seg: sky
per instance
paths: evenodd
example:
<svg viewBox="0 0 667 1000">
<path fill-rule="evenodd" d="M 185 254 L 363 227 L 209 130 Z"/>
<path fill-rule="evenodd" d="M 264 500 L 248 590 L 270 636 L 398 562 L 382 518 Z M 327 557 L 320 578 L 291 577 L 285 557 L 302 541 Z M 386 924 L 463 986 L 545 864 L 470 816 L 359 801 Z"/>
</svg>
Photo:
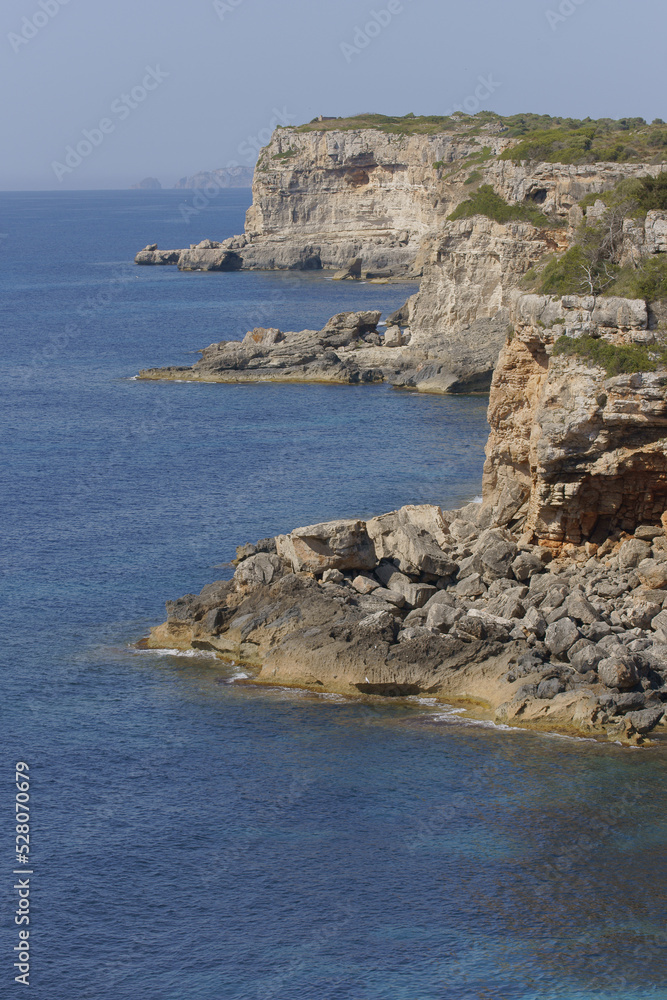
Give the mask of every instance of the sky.
<svg viewBox="0 0 667 1000">
<path fill-rule="evenodd" d="M 0 190 L 25 190 L 126 188 L 150 175 L 171 188 L 180 177 L 233 164 L 252 164 L 275 124 L 301 124 L 319 115 L 342 116 L 370 111 L 388 114 L 445 114 L 457 107 L 511 114 L 527 111 L 573 117 L 667 117 L 667 97 L 664 79 L 665 0 L 405 0 L 14 0 L 3 0 L 0 16 L 0 85 L 5 96 L 0 112 Z"/>
</svg>

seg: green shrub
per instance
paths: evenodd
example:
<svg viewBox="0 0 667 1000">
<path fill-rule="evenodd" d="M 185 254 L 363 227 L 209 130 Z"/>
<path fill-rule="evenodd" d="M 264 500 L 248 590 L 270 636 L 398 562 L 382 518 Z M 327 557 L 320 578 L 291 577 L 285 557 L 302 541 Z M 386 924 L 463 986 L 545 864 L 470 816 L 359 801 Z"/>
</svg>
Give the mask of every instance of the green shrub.
<svg viewBox="0 0 667 1000">
<path fill-rule="evenodd" d="M 488 159 L 494 155 L 490 146 L 486 146 L 477 152 L 469 154 L 466 161 L 471 162 L 477 161 L 481 162 Z"/>
<path fill-rule="evenodd" d="M 543 270 L 539 279 L 538 290 L 540 294 L 550 294 L 559 296 L 573 294 L 582 294 L 582 267 L 584 260 L 581 248 L 577 246 L 573 246 L 560 257 L 550 261 Z"/>
<path fill-rule="evenodd" d="M 550 227 L 554 224 L 532 204 L 511 205 L 504 201 L 493 189 L 491 185 L 486 184 L 481 186 L 470 198 L 459 205 L 448 218 L 453 221 L 464 218 L 469 218 L 479 214 L 484 215 L 493 220 L 500 223 L 506 223 L 512 221 L 527 221 L 538 227 Z"/>
<path fill-rule="evenodd" d="M 278 160 L 282 160 L 296 156 L 298 151 L 295 148 L 291 147 L 286 150 L 282 152 L 273 155 L 271 159 Z"/>
<path fill-rule="evenodd" d="M 628 266 L 620 269 L 616 279 L 605 294 L 616 295 L 627 298 L 642 299 L 649 302 L 667 298 L 667 255 L 661 254 L 643 258 L 638 268 Z"/>
<path fill-rule="evenodd" d="M 464 185 L 470 185 L 475 183 L 479 181 L 483 176 L 481 172 L 477 170 L 473 170 L 464 181 Z"/>
<path fill-rule="evenodd" d="M 553 352 L 554 356 L 576 356 L 605 369 L 608 376 L 655 371 L 659 365 L 667 364 L 667 349 L 660 347 L 648 347 L 636 344 L 624 345 L 616 345 L 604 340 L 586 336 L 575 339 L 562 335 L 554 344 Z"/>
<path fill-rule="evenodd" d="M 644 218 L 647 212 L 654 209 L 663 210 L 667 209 L 667 172 L 662 172 L 656 177 L 627 178 L 610 190 L 597 194 L 589 194 L 583 197 L 578 203 L 581 208 L 585 210 L 599 200 L 603 202 L 609 209 L 622 207 L 629 217 Z"/>
<path fill-rule="evenodd" d="M 455 133 L 473 136 L 484 135 L 485 126 L 500 126 L 502 136 L 520 141 L 501 154 L 501 158 L 512 160 L 537 160 L 567 163 L 592 163 L 600 161 L 625 162 L 637 161 L 660 162 L 667 159 L 667 129 L 664 122 L 656 120 L 650 125 L 641 118 L 581 120 L 526 113 L 504 117 L 493 112 L 481 111 L 474 115 L 459 112 L 452 116 L 424 115 L 390 116 L 368 113 L 342 118 L 326 118 L 291 128 L 298 132 L 362 129 L 375 129 L 384 133 L 397 135 Z M 492 155 L 490 147 L 484 147 L 488 152 L 482 151 L 471 156 L 481 159 Z"/>
<path fill-rule="evenodd" d="M 658 123 L 648 125 L 641 117 L 616 121 L 609 119 L 577 121 L 552 119 L 545 127 L 528 128 L 522 133 L 516 128 L 509 130 L 510 134 L 523 135 L 522 141 L 504 151 L 499 158 L 516 161 L 527 160 L 548 162 L 575 163 L 650 161 L 667 159 L 667 131 Z"/>
<path fill-rule="evenodd" d="M 656 209 L 661 210 L 667 210 L 667 172 L 662 172 L 656 177 L 644 177 L 639 180 L 637 186 L 636 197 L 640 208 L 645 212 Z"/>
</svg>

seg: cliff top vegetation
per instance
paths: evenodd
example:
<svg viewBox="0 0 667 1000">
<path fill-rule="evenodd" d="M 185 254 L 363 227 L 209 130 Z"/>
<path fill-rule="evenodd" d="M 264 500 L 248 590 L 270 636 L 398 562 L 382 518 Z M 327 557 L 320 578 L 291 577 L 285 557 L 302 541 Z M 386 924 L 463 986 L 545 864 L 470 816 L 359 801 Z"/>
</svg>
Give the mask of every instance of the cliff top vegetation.
<svg viewBox="0 0 667 1000">
<path fill-rule="evenodd" d="M 399 117 L 368 113 L 348 117 L 315 119 L 307 124 L 289 127 L 291 131 L 301 132 L 373 129 L 389 134 L 406 135 L 451 133 L 470 136 L 491 131 L 501 137 L 518 140 L 500 154 L 500 158 L 516 161 L 527 160 L 566 163 L 625 162 L 661 162 L 667 159 L 667 124 L 659 118 L 649 125 L 643 118 L 603 119 L 572 119 L 529 113 L 504 116 L 486 110 L 471 116 L 462 112 L 447 116 L 430 115 L 417 116 L 412 113 Z"/>
</svg>

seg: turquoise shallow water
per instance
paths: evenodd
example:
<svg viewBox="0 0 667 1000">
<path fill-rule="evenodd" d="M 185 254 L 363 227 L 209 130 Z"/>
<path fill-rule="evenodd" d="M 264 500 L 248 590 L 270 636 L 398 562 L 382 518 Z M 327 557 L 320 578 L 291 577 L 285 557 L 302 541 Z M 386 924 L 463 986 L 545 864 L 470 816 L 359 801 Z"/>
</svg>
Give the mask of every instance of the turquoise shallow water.
<svg viewBox="0 0 667 1000">
<path fill-rule="evenodd" d="M 143 365 L 188 364 L 197 348 L 261 322 L 288 328 L 315 327 L 343 308 L 396 308 L 412 287 L 333 284 L 323 275 L 240 274 L 202 275 L 132 266 L 131 255 L 148 240 L 172 247 L 241 230 L 246 192 L 228 192 L 188 229 L 178 219 L 179 191 L 0 196 L 3 357 L 2 440 L 4 543 L 1 556 L 3 815 L 1 996 L 18 994 L 11 975 L 13 763 L 24 758 L 31 764 L 34 855 L 31 995 L 41 1000 L 130 1000 L 435 1000 L 457 998 L 613 1000 L 666 996 L 664 750 L 643 752 L 466 724 L 458 716 L 416 701 L 371 706 L 245 686 L 235 670 L 202 658 L 135 652 L 129 644 L 162 618 L 163 602 L 223 575 L 237 543 L 328 517 L 377 513 L 409 502 L 463 503 L 479 492 L 486 430 L 484 398 L 421 397 L 380 387 L 226 386 L 133 382 L 130 377 Z"/>
</svg>

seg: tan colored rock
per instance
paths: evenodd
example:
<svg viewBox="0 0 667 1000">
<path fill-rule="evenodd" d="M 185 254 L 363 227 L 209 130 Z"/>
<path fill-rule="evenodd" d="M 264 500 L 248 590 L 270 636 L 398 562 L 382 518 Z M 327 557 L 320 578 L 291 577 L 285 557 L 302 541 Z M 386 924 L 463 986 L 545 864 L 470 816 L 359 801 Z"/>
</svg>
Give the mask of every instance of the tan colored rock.
<svg viewBox="0 0 667 1000">
<path fill-rule="evenodd" d="M 457 570 L 456 564 L 446 552 L 451 546 L 447 523 L 440 508 L 433 505 L 411 505 L 367 521 L 367 531 L 374 544 L 378 560 L 391 559 L 403 573 L 428 573 L 438 577 L 448 576 Z"/>
<path fill-rule="evenodd" d="M 378 589 L 380 585 L 378 581 L 368 575 L 361 574 L 352 579 L 352 586 L 359 594 L 369 594 Z"/>
<path fill-rule="evenodd" d="M 383 340 L 384 346 L 389 348 L 400 347 L 403 343 L 401 330 L 399 326 L 392 326 L 387 328 Z"/>
<path fill-rule="evenodd" d="M 636 572 L 642 584 L 653 590 L 659 590 L 667 588 L 667 562 L 659 561 L 652 559 L 646 559 L 639 563 L 636 569 Z"/>
<path fill-rule="evenodd" d="M 360 280 L 362 275 L 362 257 L 355 257 L 350 261 L 346 267 L 336 272 L 333 276 L 333 280 Z"/>
<path fill-rule="evenodd" d="M 288 535 L 279 535 L 276 539 L 276 546 L 279 557 L 292 568 L 293 572 L 306 572 L 318 575 L 329 569 L 347 570 L 352 569 L 373 569 L 377 562 L 374 547 L 367 533 L 365 522 L 357 520 L 337 520 L 296 529 Z"/>
<path fill-rule="evenodd" d="M 361 256 L 368 270 L 419 273 L 428 251 L 421 245 L 425 238 L 443 227 L 453 209 L 470 196 L 471 188 L 464 183 L 469 172 L 464 166 L 468 157 L 487 147 L 497 154 L 517 140 L 506 137 L 491 125 L 471 136 L 463 124 L 452 131 L 429 135 L 388 134 L 371 129 L 298 132 L 291 128 L 278 128 L 259 158 L 253 184 L 253 204 L 246 217 L 245 267 L 325 266 L 343 269 L 351 258 Z M 520 204 L 537 198 L 544 212 L 566 216 L 583 195 L 607 190 L 626 177 L 660 173 L 661 165 L 604 163 L 588 164 L 515 163 L 492 156 L 478 164 L 483 183 L 490 183 L 507 202 Z"/>
<path fill-rule="evenodd" d="M 558 298 L 529 295 L 515 297 L 513 304 L 514 332 L 503 348 L 493 380 L 489 409 L 490 434 L 484 473 L 484 508 L 494 523 L 510 523 L 525 516 L 525 526 L 532 536 L 556 547 L 564 543 L 602 542 L 612 530 L 633 531 L 638 524 L 658 524 L 667 502 L 667 369 L 609 377 L 605 370 L 574 356 L 552 357 L 553 343 L 566 330 L 571 337 L 587 332 L 618 344 L 643 340 L 650 333 L 645 303 L 618 299 L 603 300 L 571 296 Z"/>
<path fill-rule="evenodd" d="M 411 379 L 415 387 L 424 389 L 439 379 L 449 378 L 449 391 L 463 391 L 464 387 L 483 390 L 490 385 L 492 373 L 505 338 L 509 317 L 509 294 L 529 268 L 546 254 L 568 248 L 567 230 L 540 230 L 527 223 L 515 222 L 503 225 L 482 216 L 476 217 L 444 223 L 442 229 L 428 238 L 423 245 L 423 275 L 419 291 L 410 304 L 410 348 L 407 354 L 423 365 L 421 379 L 416 375 Z"/>
</svg>

